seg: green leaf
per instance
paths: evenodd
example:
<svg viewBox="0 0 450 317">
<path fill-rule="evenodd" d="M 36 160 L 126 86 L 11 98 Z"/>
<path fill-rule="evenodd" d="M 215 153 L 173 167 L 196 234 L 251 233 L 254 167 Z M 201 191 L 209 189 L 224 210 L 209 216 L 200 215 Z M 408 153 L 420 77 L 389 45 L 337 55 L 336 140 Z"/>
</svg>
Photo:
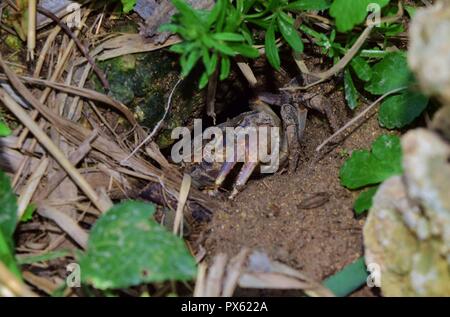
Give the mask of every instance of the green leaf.
<svg viewBox="0 0 450 317">
<path fill-rule="evenodd" d="M 300 53 L 303 52 L 304 47 L 302 41 L 300 37 L 286 13 L 280 12 L 277 19 L 279 29 L 283 37 L 296 53 Z"/>
<path fill-rule="evenodd" d="M 265 53 L 268 60 L 271 65 L 277 70 L 279 70 L 281 66 L 280 58 L 279 56 L 278 49 L 276 45 L 275 34 L 275 26 L 273 21 L 272 21 L 267 30 L 265 36 Z"/>
<path fill-rule="evenodd" d="M 403 87 L 408 86 L 412 79 L 412 75 L 408 67 L 406 57 L 403 52 L 395 52 L 387 55 L 372 68 L 372 76 L 369 82 L 366 84 L 365 89 L 369 92 L 375 95 L 382 95 L 393 90 Z"/>
<path fill-rule="evenodd" d="M 211 55 L 211 58 L 204 58 L 203 60 L 208 76 L 211 76 L 214 72 L 216 69 L 218 61 L 218 54 L 219 53 L 215 52 Z M 208 54 L 205 54 L 204 57 L 208 56 Z"/>
<path fill-rule="evenodd" d="M 159 282 L 170 280 L 188 280 L 194 278 L 196 274 L 196 262 L 187 249 L 183 241 L 158 224 L 152 217 L 155 211 L 155 205 L 134 201 L 127 201 L 113 207 L 95 223 L 90 233 L 87 252 L 79 259 L 82 275 L 82 281 L 89 283 L 99 289 L 124 288 L 144 283 Z"/>
<path fill-rule="evenodd" d="M 337 297 L 341 297 L 346 296 L 350 294 L 359 288 L 366 283 L 368 275 L 369 275 L 366 269 L 365 262 L 363 256 L 354 262 L 346 266 L 340 271 L 329 277 L 323 281 L 323 285 L 332 291 Z"/>
<path fill-rule="evenodd" d="M 186 49 L 186 43 L 180 43 L 178 44 L 173 45 L 168 49 L 172 52 L 179 53 L 179 54 L 183 53 Z"/>
<path fill-rule="evenodd" d="M 383 35 L 389 37 L 395 36 L 403 32 L 404 32 L 404 28 L 402 24 L 397 23 L 393 23 L 395 24 L 392 24 L 378 28 L 378 32 L 385 34 Z"/>
<path fill-rule="evenodd" d="M 198 15 L 196 10 L 194 9 L 188 4 L 183 0 L 171 0 L 172 3 L 176 8 L 184 17 L 185 19 L 195 25 L 195 24 L 200 22 L 200 16 Z"/>
<path fill-rule="evenodd" d="M 216 22 L 222 12 L 225 10 L 226 0 L 218 0 L 208 16 L 207 22 L 208 26 L 210 26 L 215 22 Z"/>
<path fill-rule="evenodd" d="M 366 59 L 363 58 L 359 56 L 355 57 L 354 57 L 350 63 L 351 66 L 358 78 L 364 81 L 368 81 L 371 79 L 372 75 L 372 70 Z"/>
<path fill-rule="evenodd" d="M 354 208 L 356 215 L 360 215 L 361 214 L 365 211 L 369 210 L 372 205 L 372 200 L 378 189 L 378 186 L 375 186 L 368 189 L 360 193 L 354 204 Z"/>
<path fill-rule="evenodd" d="M 352 77 L 348 68 L 346 68 L 344 72 L 344 82 L 345 98 L 347 101 L 348 106 L 353 110 L 354 109 L 358 106 L 358 93 L 354 84 Z"/>
<path fill-rule="evenodd" d="M 228 77 L 230 73 L 230 69 L 231 65 L 229 57 L 225 56 L 223 56 L 221 60 L 221 67 L 220 76 L 220 80 L 224 80 Z"/>
<path fill-rule="evenodd" d="M 4 234 L 4 238 L 8 241 L 10 246 L 12 246 L 12 240 L 13 234 L 15 230 L 17 222 L 17 201 L 16 196 L 13 192 L 11 186 L 9 178 L 3 171 L 0 171 L 0 230 Z"/>
<path fill-rule="evenodd" d="M 26 208 L 20 220 L 22 222 L 27 222 L 31 220 L 33 216 L 35 211 L 36 211 L 37 207 L 34 203 L 30 203 Z"/>
<path fill-rule="evenodd" d="M 331 5 L 331 1 L 329 0 L 298 0 L 291 3 L 284 7 L 284 9 L 289 10 L 295 11 L 308 10 L 323 10 L 328 9 Z"/>
<path fill-rule="evenodd" d="M 417 9 L 417 7 L 408 5 L 405 5 L 404 7 L 411 19 L 412 18 L 415 16 Z"/>
<path fill-rule="evenodd" d="M 426 109 L 429 100 L 428 97 L 419 92 L 405 91 L 403 93 L 386 98 L 380 107 L 379 114 L 379 119 L 380 125 L 389 129 L 401 128 L 411 123 Z"/>
<path fill-rule="evenodd" d="M 14 273 L 17 277 L 21 278 L 21 274 L 16 264 L 14 253 L 14 248 L 13 235 L 16 227 L 17 219 L 17 204 L 16 197 L 12 190 L 9 178 L 4 172 L 0 170 L 0 206 L 2 206 L 0 209 L 0 261 L 4 263 L 9 270 Z"/>
<path fill-rule="evenodd" d="M 259 51 L 255 48 L 251 46 L 246 44 L 234 43 L 229 43 L 230 48 L 231 48 L 237 53 L 245 57 L 251 58 L 255 58 L 259 57 Z"/>
<path fill-rule="evenodd" d="M 363 150 L 358 150 L 353 152 L 350 158 L 346 160 L 340 171 L 340 176 L 341 184 L 346 187 L 352 189 L 356 189 L 368 185 L 377 184 L 394 175 L 402 174 L 401 159 L 402 155 L 399 136 L 391 135 L 382 135 L 373 142 L 371 151 Z"/>
<path fill-rule="evenodd" d="M 332 5 L 330 9 L 330 15 L 336 19 L 336 24 L 338 31 L 342 32 L 346 32 L 352 30 L 354 26 L 361 24 L 365 19 L 368 14 L 367 8 L 370 3 L 374 3 L 380 5 L 380 7 L 386 6 L 389 2 L 389 0 L 334 0 Z"/>
<path fill-rule="evenodd" d="M 10 242 L 11 238 L 12 237 L 6 237 L 2 231 L 0 229 L 0 262 L 1 262 L 13 273 L 19 278 L 21 279 L 21 273 L 16 263 L 13 251 L 13 249 Z"/>
<path fill-rule="evenodd" d="M 230 47 L 231 43 L 230 43 L 225 44 L 224 42 L 219 42 L 213 39 L 208 36 L 205 36 L 203 39 L 204 42 L 208 44 L 207 45 L 213 48 L 226 55 L 231 56 L 235 56 L 236 54 L 234 50 Z"/>
<path fill-rule="evenodd" d="M 4 137 L 9 136 L 12 132 L 8 126 L 0 119 L 0 137 Z"/>
<path fill-rule="evenodd" d="M 194 67 L 201 56 L 201 54 L 198 50 L 194 50 L 189 53 L 186 60 L 182 59 L 180 59 L 180 63 L 182 67 L 182 69 L 181 76 L 186 77 Z"/>
<path fill-rule="evenodd" d="M 209 80 L 209 76 L 208 76 L 207 72 L 203 72 L 200 78 L 199 83 L 199 89 L 203 89 L 207 84 Z"/>
<path fill-rule="evenodd" d="M 123 8 L 123 12 L 128 13 L 135 7 L 137 0 L 121 0 Z"/>
<path fill-rule="evenodd" d="M 223 33 L 217 33 L 213 34 L 213 38 L 220 41 L 227 41 L 240 42 L 245 40 L 243 36 L 239 34 L 235 33 L 225 32 L 221 32 Z"/>
</svg>

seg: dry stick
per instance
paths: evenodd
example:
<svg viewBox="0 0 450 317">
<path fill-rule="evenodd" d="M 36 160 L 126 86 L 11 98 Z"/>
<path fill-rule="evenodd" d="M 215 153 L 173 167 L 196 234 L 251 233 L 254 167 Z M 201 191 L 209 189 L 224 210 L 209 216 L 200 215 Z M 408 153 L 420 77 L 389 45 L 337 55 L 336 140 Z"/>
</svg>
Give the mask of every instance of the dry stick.
<svg viewBox="0 0 450 317">
<path fill-rule="evenodd" d="M 205 282 L 207 267 L 208 266 L 204 263 L 200 263 L 198 266 L 196 283 L 193 296 L 196 297 L 204 297 L 205 295 L 205 286 L 206 288 Z"/>
<path fill-rule="evenodd" d="M 13 274 L 5 265 L 1 260 L 0 263 L 0 291 L 2 286 L 4 287 L 13 294 L 7 294 L 10 295 L 28 297 L 35 297 L 36 295 L 28 289 L 28 287 Z M 7 295 L 0 293 L 0 296 Z"/>
<path fill-rule="evenodd" d="M 36 45 L 36 17 L 37 19 L 36 13 L 37 1 L 35 0 L 28 0 L 28 23 L 27 44 L 27 50 L 28 48 L 27 56 L 27 60 L 34 60 L 34 52 Z"/>
<path fill-rule="evenodd" d="M 46 171 L 49 164 L 49 159 L 46 157 L 41 160 L 41 161 L 35 170 L 29 178 L 27 183 L 23 191 L 18 200 L 17 220 L 20 221 L 36 190 L 40 182 Z"/>
<path fill-rule="evenodd" d="M 21 122 L 25 126 L 26 126 L 39 142 L 53 157 L 61 166 L 86 195 L 101 212 L 105 212 L 111 207 L 110 203 L 99 199 L 99 196 L 79 172 L 70 162 L 61 151 L 43 131 L 39 127 L 21 107 L 2 89 L 0 89 L 0 98 L 5 105 Z M 6 66 L 2 65 L 4 69 L 4 71 Z"/>
<path fill-rule="evenodd" d="M 305 90 L 310 88 L 325 81 L 338 73 L 343 70 L 358 52 L 369 36 L 372 30 L 377 24 L 375 23 L 369 22 L 366 28 L 351 48 L 345 55 L 341 60 L 328 70 L 324 72 L 320 73 L 309 73 L 313 76 L 319 78 L 319 80 L 308 85 L 304 86 L 292 87 L 288 87 L 280 88 L 280 90 L 286 90 L 290 91 L 301 90 Z M 402 17 L 404 13 L 403 6 L 400 0 L 398 2 L 398 12 L 396 16 L 390 17 L 386 17 L 382 19 L 378 23 L 391 23 L 396 21 Z"/>
<path fill-rule="evenodd" d="M 58 24 L 71 38 L 76 44 L 93 69 L 99 78 L 103 86 L 107 90 L 111 89 L 105 75 L 102 70 L 100 70 L 90 55 L 88 51 L 84 45 L 80 41 L 76 35 L 70 30 L 66 24 L 62 22 L 60 18 L 55 15 L 51 12 L 39 6 L 37 9 L 41 14 L 43 14 Z"/>
<path fill-rule="evenodd" d="M 81 113 L 82 109 L 82 108 L 78 106 L 79 104 L 80 98 L 81 97 L 77 96 L 73 98 L 72 103 L 69 105 L 68 110 L 67 118 L 76 122 L 79 118 L 76 116 Z M 83 88 L 88 77 L 91 69 L 91 68 L 90 64 L 86 65 L 84 69 L 80 79 L 78 85 L 79 88 Z"/>
<path fill-rule="evenodd" d="M 43 277 L 36 275 L 29 271 L 23 271 L 22 275 L 25 281 L 35 287 L 42 291 L 51 296 L 58 288 L 60 286 L 54 283 L 48 278 Z"/>
<path fill-rule="evenodd" d="M 84 249 L 88 248 L 87 247 L 88 234 L 80 227 L 76 221 L 66 214 L 61 212 L 50 206 L 45 204 L 43 204 L 38 207 L 38 213 L 44 217 L 52 220 L 65 232 Z"/>
<path fill-rule="evenodd" d="M 67 46 L 67 47 L 57 66 L 50 79 L 50 81 L 56 81 L 61 74 L 65 65 L 66 62 L 72 50 L 74 43 L 72 39 Z M 39 99 L 40 103 L 44 103 L 51 91 L 51 90 L 48 86 L 42 93 Z M 19 140 L 19 144 L 22 144 L 28 134 L 28 129 L 24 129 L 21 134 Z M 32 113 L 31 117 L 35 120 L 37 119 L 38 113 L 35 109 Z M 88 16 L 88 14 L 86 14 L 83 18 L 83 23 L 85 22 Z M 80 30 L 76 30 L 76 35 L 78 35 Z"/>
<path fill-rule="evenodd" d="M 59 33 L 61 30 L 61 28 L 58 24 L 51 32 L 49 36 L 48 36 L 44 45 L 42 49 L 39 54 L 39 55 L 33 75 L 34 78 L 38 78 L 42 69 L 45 59 L 50 48 L 56 37 Z"/>
<path fill-rule="evenodd" d="M 254 88 L 257 84 L 257 80 L 253 72 L 248 64 L 249 63 L 247 63 L 243 61 L 238 61 L 237 64 L 242 73 L 248 82 L 251 88 Z"/>
<path fill-rule="evenodd" d="M 190 188 L 191 186 L 191 178 L 189 174 L 184 174 L 183 180 L 181 186 L 179 193 L 179 196 L 177 208 L 174 221 L 173 233 L 176 235 L 179 231 L 181 237 L 183 235 L 182 228 L 183 213 L 184 207 L 188 197 Z"/>
<path fill-rule="evenodd" d="M 69 160 L 72 165 L 75 166 L 90 152 L 91 148 L 90 144 L 97 136 L 97 132 L 98 131 L 94 130 L 89 138 L 86 139 L 78 148 L 78 149 L 73 152 L 69 155 Z M 67 174 L 64 170 L 56 173 L 49 181 L 46 187 L 40 192 L 36 195 L 35 201 L 39 202 L 47 198 L 67 176 Z"/>
<path fill-rule="evenodd" d="M 50 79 L 51 81 L 55 81 L 59 77 L 68 58 L 72 50 L 74 42 L 75 41 L 71 40 L 64 53 L 60 60 L 60 61 Z M 25 157 L 21 164 L 21 165 L 13 180 L 13 181 L 17 182 L 19 178 L 20 174 L 26 166 L 29 160 L 29 157 Z M 21 133 L 17 142 L 17 147 L 22 147 L 22 145 L 28 135 L 28 130 L 26 127 Z M 48 84 L 42 93 L 39 99 L 40 103 L 44 103 L 51 91 Z M 38 112 L 35 108 L 31 114 L 32 119 L 36 120 L 38 116 Z M 32 153 L 37 143 L 37 142 L 34 138 L 29 149 Z M 41 121 L 40 126 L 42 129 L 46 123 L 43 121 Z M 58 32 L 55 31 L 54 36 L 56 37 L 57 33 L 59 33 L 60 27 L 56 27 L 59 28 Z M 88 15 L 84 15 L 83 22 L 86 20 Z M 49 45 L 54 41 L 53 40 L 45 43 Z M 78 30 L 76 34 L 80 34 Z M 50 37 L 54 34 L 52 33 Z"/>
<path fill-rule="evenodd" d="M 243 266 L 247 257 L 249 253 L 249 249 L 243 248 L 237 255 L 230 260 L 227 269 L 227 275 L 225 280 L 223 284 L 223 288 L 222 292 L 221 297 L 231 297 L 236 289 L 239 278 L 242 272 Z"/>
<path fill-rule="evenodd" d="M 219 297 L 222 292 L 222 285 L 226 268 L 227 262 L 228 262 L 228 258 L 227 254 L 223 253 L 219 253 L 213 258 L 213 262 L 211 266 L 210 266 L 208 270 L 208 274 L 205 283 L 205 292 L 204 296 L 211 297 Z"/>
<path fill-rule="evenodd" d="M 325 81 L 339 72 L 347 66 L 347 65 L 353 58 L 358 52 L 359 50 L 365 42 L 375 25 L 370 25 L 366 27 L 366 28 L 352 47 L 346 54 L 343 58 L 340 59 L 338 63 L 337 63 L 332 67 L 326 71 L 321 73 L 309 73 L 314 77 L 320 78 L 319 80 L 305 86 L 292 87 L 288 87 L 280 88 L 280 90 L 286 90 L 290 91 L 301 90 L 305 90 Z"/>
<path fill-rule="evenodd" d="M 30 156 L 24 156 L 11 182 L 12 186 L 12 187 L 16 187 L 22 174 L 31 158 Z M 32 142 L 29 146 L 27 150 L 31 153 L 33 153 L 35 149 L 36 143 Z M 22 146 L 23 141 L 21 140 L 20 139 L 20 135 L 16 142 L 16 148 L 20 149 Z M 39 128 L 44 129 L 46 122 L 43 121 L 39 123 Z"/>
<path fill-rule="evenodd" d="M 327 144 L 337 136 L 342 133 L 366 114 L 385 98 L 390 95 L 398 92 L 408 88 L 409 87 L 402 87 L 393 90 L 381 96 L 364 110 L 355 117 L 352 119 L 332 135 L 319 145 L 316 149 L 317 153 L 318 152 Z"/>
<path fill-rule="evenodd" d="M 30 84 L 46 86 L 48 87 L 45 89 L 54 89 L 70 94 L 75 95 L 96 101 L 112 106 L 116 110 L 122 114 L 135 127 L 138 123 L 132 112 L 125 106 L 121 103 L 106 95 L 98 92 L 97 91 L 64 84 L 47 80 L 40 79 L 23 76 L 18 76 L 21 81 L 26 82 Z M 7 80 L 7 76 L 0 74 L 0 80 Z"/>
<path fill-rule="evenodd" d="M 153 129 L 151 133 L 129 154 L 125 159 L 120 162 L 121 165 L 126 165 L 128 159 L 132 157 L 137 151 L 149 141 L 153 139 L 154 136 L 158 133 L 161 128 L 163 123 L 164 123 L 166 117 L 170 111 L 172 102 L 172 99 L 175 91 L 179 84 L 182 82 L 183 78 L 180 78 L 176 83 L 173 88 L 170 94 L 168 99 L 167 104 L 164 115 Z"/>
</svg>

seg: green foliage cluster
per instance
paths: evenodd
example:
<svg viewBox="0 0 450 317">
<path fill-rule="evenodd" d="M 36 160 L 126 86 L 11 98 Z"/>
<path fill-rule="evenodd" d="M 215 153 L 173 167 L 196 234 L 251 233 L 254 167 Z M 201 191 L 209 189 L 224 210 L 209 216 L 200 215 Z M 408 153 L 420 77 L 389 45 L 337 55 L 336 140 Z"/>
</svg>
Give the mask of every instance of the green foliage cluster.
<svg viewBox="0 0 450 317">
<path fill-rule="evenodd" d="M 203 88 L 217 70 L 221 81 L 229 76 L 232 59 L 238 55 L 253 59 L 259 57 L 262 47 L 269 63 L 277 70 L 281 68 L 280 48 L 284 43 L 295 53 L 303 52 L 305 39 L 309 39 L 315 45 L 320 47 L 323 55 L 336 62 L 345 55 L 358 38 L 361 30 L 355 30 L 377 6 L 382 11 L 378 12 L 381 16 L 393 16 L 397 14 L 397 3 L 389 0 L 217 0 L 212 10 L 195 10 L 184 0 L 171 0 L 178 11 L 170 24 L 163 25 L 160 29 L 178 34 L 183 39 L 182 43 L 172 46 L 171 50 L 180 54 L 181 75 L 186 77 L 197 64 L 201 63 L 204 70 L 199 81 L 199 87 Z M 380 125 L 389 129 L 401 128 L 411 123 L 421 114 L 428 104 L 428 98 L 413 89 L 405 89 L 414 85 L 414 79 L 408 68 L 404 51 L 389 52 L 384 48 L 389 46 L 389 38 L 403 32 L 405 27 L 400 23 L 383 23 L 375 28 L 376 32 L 385 37 L 384 47 L 366 45 L 351 61 L 343 73 L 343 86 L 348 106 L 352 109 L 358 108 L 362 88 L 366 93 L 380 96 L 393 90 L 404 87 L 404 91 L 388 97 L 381 106 L 379 116 Z M 303 13 L 320 11 L 335 21 L 330 30 L 320 29 L 313 24 L 314 20 L 302 18 Z M 131 10 L 136 0 L 122 0 L 125 11 Z M 406 10 L 411 17 L 415 13 L 415 7 L 406 5 Z M 343 35 L 337 39 L 339 33 Z"/>
<path fill-rule="evenodd" d="M 183 0 L 171 0 L 179 12 L 173 18 L 172 23 L 162 26 L 161 30 L 169 31 L 180 35 L 184 39 L 183 43 L 171 47 L 172 51 L 181 54 L 180 62 L 182 69 L 182 75 L 186 76 L 201 59 L 205 69 L 199 84 L 200 88 L 204 87 L 216 69 L 220 64 L 220 79 L 222 80 L 228 77 L 230 70 L 230 59 L 238 55 L 250 58 L 255 58 L 259 57 L 259 52 L 254 46 L 256 42 L 255 30 L 265 29 L 264 42 L 265 53 L 270 64 L 276 69 L 280 69 L 281 64 L 277 42 L 277 34 L 281 34 L 282 39 L 291 47 L 293 51 L 299 53 L 303 51 L 303 43 L 300 35 L 295 28 L 295 13 L 307 10 L 324 10 L 330 6 L 330 0 L 299 0 L 295 1 L 279 0 L 266 1 L 218 0 L 211 11 L 201 10 L 195 10 Z"/>
<path fill-rule="evenodd" d="M 179 12 L 173 18 L 172 23 L 165 25 L 160 29 L 179 34 L 185 41 L 170 48 L 181 55 L 180 63 L 184 77 L 199 63 L 203 63 L 204 71 L 199 82 L 200 89 L 205 87 L 212 75 L 219 69 L 221 81 L 229 76 L 231 59 L 238 55 L 249 58 L 257 58 L 261 53 L 254 48 L 259 46 L 264 47 L 265 55 L 269 63 L 277 70 L 281 67 L 279 48 L 285 42 L 295 54 L 303 51 L 305 38 L 312 39 L 312 43 L 320 47 L 323 54 L 336 62 L 345 55 L 358 38 L 360 31 L 354 31 L 355 27 L 363 23 L 374 4 L 380 6 L 380 15 L 387 16 L 397 15 L 397 4 L 390 4 L 391 0 L 264 0 L 253 0 L 249 1 L 239 0 L 218 0 L 211 11 L 193 9 L 183 0 L 171 0 Z M 421 114 L 428 104 L 428 99 L 413 89 L 406 89 L 415 83 L 408 68 L 405 55 L 402 51 L 390 53 L 381 46 L 364 48 L 355 56 L 344 70 L 344 92 L 349 107 L 354 110 L 359 104 L 361 86 L 366 94 L 381 95 L 404 86 L 406 90 L 386 99 L 381 107 L 379 118 L 381 126 L 391 129 L 404 127 L 412 122 Z M 319 30 L 307 19 L 297 20 L 304 13 L 311 10 L 323 12 L 336 20 L 330 31 Z M 382 23 L 375 30 L 386 38 L 384 46 L 388 46 L 389 37 L 396 35 L 404 31 L 403 25 L 399 23 Z M 414 7 L 406 7 L 409 14 L 414 15 Z M 337 33 L 346 35 L 338 40 Z"/>
</svg>

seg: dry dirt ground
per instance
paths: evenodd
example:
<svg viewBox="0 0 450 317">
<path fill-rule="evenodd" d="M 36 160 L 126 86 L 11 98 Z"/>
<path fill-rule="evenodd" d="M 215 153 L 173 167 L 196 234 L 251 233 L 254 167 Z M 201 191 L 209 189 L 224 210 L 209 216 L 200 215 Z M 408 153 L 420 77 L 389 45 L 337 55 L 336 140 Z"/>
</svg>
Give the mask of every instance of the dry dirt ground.
<svg viewBox="0 0 450 317">
<path fill-rule="evenodd" d="M 234 201 L 223 201 L 223 207 L 226 212 L 216 213 L 206 232 L 204 244 L 209 257 L 221 252 L 234 255 L 244 247 L 266 251 L 269 256 L 304 272 L 317 280 L 321 280 L 336 272 L 363 255 L 362 229 L 366 216 L 356 217 L 352 207 L 358 192 L 347 190 L 339 184 L 339 169 L 352 150 L 366 148 L 383 132 L 378 125 L 377 116 L 373 115 L 360 125 L 348 133 L 345 138 L 326 154 L 317 155 L 315 148 L 332 133 L 325 119 L 316 115 L 311 115 L 308 119 L 306 130 L 302 143 L 301 161 L 297 170 L 292 176 L 286 173 L 253 178 Z M 369 289 L 364 288 L 352 295 L 374 295 Z"/>
</svg>

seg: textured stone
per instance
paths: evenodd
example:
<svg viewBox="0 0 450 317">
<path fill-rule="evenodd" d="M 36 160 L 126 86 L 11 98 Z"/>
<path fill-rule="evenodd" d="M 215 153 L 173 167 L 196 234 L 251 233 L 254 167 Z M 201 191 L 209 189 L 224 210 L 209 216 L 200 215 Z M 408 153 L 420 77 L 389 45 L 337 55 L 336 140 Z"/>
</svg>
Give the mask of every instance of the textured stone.
<svg viewBox="0 0 450 317">
<path fill-rule="evenodd" d="M 406 133 L 402 139 L 404 175 L 390 178 L 381 185 L 375 197 L 364 228 L 364 239 L 366 263 L 377 263 L 381 269 L 381 288 L 384 296 L 450 296 L 450 164 L 448 160 L 450 153 L 450 146 L 434 133 L 424 129 L 417 129 Z"/>
</svg>

